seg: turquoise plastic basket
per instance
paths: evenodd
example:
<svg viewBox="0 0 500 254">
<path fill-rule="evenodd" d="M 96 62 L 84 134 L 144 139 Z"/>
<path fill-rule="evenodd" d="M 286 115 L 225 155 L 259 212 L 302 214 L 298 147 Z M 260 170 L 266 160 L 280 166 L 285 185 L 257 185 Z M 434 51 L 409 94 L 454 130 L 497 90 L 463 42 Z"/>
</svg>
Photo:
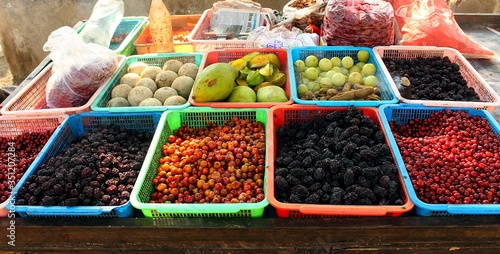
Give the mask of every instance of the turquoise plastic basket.
<svg viewBox="0 0 500 254">
<path fill-rule="evenodd" d="M 417 118 L 422 120 L 425 119 L 435 112 L 440 112 L 446 109 L 454 111 L 463 111 L 468 112 L 470 116 L 479 116 L 487 119 L 491 126 L 491 129 L 498 135 L 500 135 L 500 126 L 491 114 L 486 110 L 480 110 L 469 108 L 428 107 L 424 106 L 405 104 L 398 105 L 383 105 L 378 108 L 384 131 L 391 145 L 398 168 L 402 177 L 410 199 L 414 203 L 416 214 L 420 216 L 445 216 L 468 215 L 496 215 L 500 214 L 500 204 L 432 204 L 426 203 L 418 198 L 407 170 L 402 156 L 390 127 L 388 123 L 393 121 L 398 124 L 408 124 L 409 121 Z"/>
<path fill-rule="evenodd" d="M 141 107 L 137 106 L 117 107 L 107 107 L 106 105 L 111 98 L 111 93 L 114 87 L 120 84 L 121 77 L 126 74 L 129 66 L 134 62 L 143 62 L 151 66 L 157 66 L 161 68 L 167 60 L 176 59 L 184 63 L 195 63 L 199 68 L 203 57 L 203 53 L 157 53 L 159 54 L 136 55 L 127 57 L 124 64 L 119 68 L 96 99 L 91 106 L 91 111 L 102 112 L 122 113 L 125 112 L 161 112 L 174 109 L 181 109 L 189 107 L 190 105 L 189 101 L 181 105 L 169 106 L 145 106 Z"/>
<path fill-rule="evenodd" d="M 398 98 L 397 98 L 389 85 L 387 77 L 383 72 L 380 64 L 375 57 L 371 48 L 366 47 L 344 46 L 312 46 L 308 47 L 297 47 L 288 50 L 288 65 L 290 76 L 290 85 L 292 98 L 295 103 L 299 104 L 323 106 L 345 106 L 368 107 L 379 106 L 383 104 L 394 104 L 399 102 Z M 344 56 L 351 56 L 357 63 L 357 52 L 360 50 L 364 50 L 368 51 L 370 56 L 368 61 L 365 63 L 370 63 L 374 64 L 377 70 L 375 75 L 379 82 L 380 94 L 381 100 L 340 100 L 336 101 L 324 100 L 303 100 L 298 97 L 297 87 L 300 83 L 297 81 L 298 77 L 297 73 L 294 68 L 295 61 L 300 60 L 305 60 L 308 55 L 315 55 L 318 59 L 325 58 L 331 58 L 336 56 L 342 59 Z"/>
<path fill-rule="evenodd" d="M 29 176 L 33 174 L 38 168 L 41 165 L 68 147 L 73 141 L 77 139 L 86 132 L 90 132 L 94 128 L 99 125 L 113 124 L 126 129 L 144 132 L 154 133 L 161 117 L 161 113 L 141 113 L 115 114 L 90 112 L 73 115 L 67 118 L 54 133 L 42 150 L 12 191 L 12 193 L 19 193 L 19 189 L 23 186 Z M 42 206 L 20 205 L 12 206 L 11 201 L 7 205 L 7 210 L 14 210 L 22 217 L 34 217 L 38 218 L 59 217 L 99 217 L 112 218 L 131 217 L 133 213 L 133 208 L 130 201 L 125 204 L 118 206 L 74 206 L 70 207 L 64 206 Z M 12 197 L 17 198 L 17 194 Z"/>
<path fill-rule="evenodd" d="M 124 17 L 116 29 L 113 36 L 117 36 L 123 33 L 128 34 L 121 43 L 111 43 L 109 48 L 117 53 L 116 54 L 129 56 L 133 54 L 135 50 L 135 46 L 133 44 L 144 28 L 146 24 L 148 19 L 147 17 L 138 16 L 136 17 Z M 83 23 L 80 27 L 76 28 L 78 33 L 85 27 L 86 23 Z"/>
<path fill-rule="evenodd" d="M 149 203 L 151 194 L 153 190 L 152 180 L 156 175 L 162 153 L 161 147 L 166 143 L 169 135 L 183 124 L 193 128 L 206 126 L 207 121 L 215 122 L 219 125 L 223 124 L 225 120 L 230 120 L 233 116 L 237 116 L 241 119 L 248 119 L 266 124 L 267 120 L 267 109 L 263 108 L 255 109 L 214 109 L 206 107 L 191 107 L 187 109 L 168 111 L 163 113 L 159 125 L 152 142 L 131 195 L 131 202 L 134 207 L 141 210 L 145 217 L 154 218 L 173 218 L 196 217 L 224 218 L 243 217 L 259 218 L 263 216 L 264 209 L 269 203 L 267 197 L 267 189 L 266 187 L 267 177 L 265 173 L 264 178 L 264 189 L 265 199 L 257 203 L 232 203 L 228 204 L 224 203 L 184 204 L 167 204 Z M 266 140 L 266 154 L 268 149 Z M 267 154 L 265 165 L 267 166 Z"/>
</svg>

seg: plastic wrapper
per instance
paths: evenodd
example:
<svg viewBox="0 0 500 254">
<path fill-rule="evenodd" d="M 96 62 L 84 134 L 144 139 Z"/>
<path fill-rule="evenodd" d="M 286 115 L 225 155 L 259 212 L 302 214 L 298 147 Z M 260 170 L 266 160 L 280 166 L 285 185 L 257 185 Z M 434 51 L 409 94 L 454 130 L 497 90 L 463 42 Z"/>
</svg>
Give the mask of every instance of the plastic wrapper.
<svg viewBox="0 0 500 254">
<path fill-rule="evenodd" d="M 453 13 L 445 1 L 439 0 L 393 0 L 393 6 L 398 27 L 397 32 L 396 44 L 412 46 L 436 46 L 453 48 L 459 51 L 467 58 L 491 58 L 495 56 L 494 52 L 473 41 L 470 37 L 466 35 L 456 22 Z"/>
<path fill-rule="evenodd" d="M 46 97 L 47 105 L 51 108 L 57 108 L 78 107 L 84 105 L 101 85 L 104 85 L 105 81 L 113 75 L 117 68 L 118 62 L 117 55 L 110 49 L 94 43 L 85 43 L 75 30 L 66 26 L 53 31 L 44 45 L 43 50 L 52 52 L 49 56 L 54 62 L 51 75 L 46 86 Z"/>
<path fill-rule="evenodd" d="M 280 26 L 273 29 L 272 30 L 267 27 L 261 26 L 251 32 L 248 37 L 247 42 L 248 40 L 247 47 L 250 48 L 282 48 L 286 49 L 295 47 L 310 46 L 318 46 L 319 42 L 319 36 L 316 34 L 303 33 L 300 29 L 294 27 L 290 30 L 283 26 Z"/>
<path fill-rule="evenodd" d="M 327 0 L 290 0 L 283 8 L 283 21 L 277 25 L 290 25 L 298 28 L 302 30 L 302 31 L 306 31 L 307 27 L 311 24 L 319 28 L 323 24 L 324 13 L 327 2 Z"/>
<path fill-rule="evenodd" d="M 389 2 L 380 0 L 329 0 L 325 10 L 325 16 L 323 22 L 323 33 L 325 40 L 328 45 L 346 45 L 372 47 L 393 45 L 395 36 L 394 31 L 394 26 L 395 22 L 394 13 L 392 6 Z"/>
<path fill-rule="evenodd" d="M 80 33 L 80 35 L 86 43 L 95 43 L 107 47 L 109 47 L 111 40 L 116 29 L 120 23 L 123 17 L 124 13 L 124 4 L 122 0 L 98 0 L 93 9 L 93 11 L 89 19 Z"/>
</svg>

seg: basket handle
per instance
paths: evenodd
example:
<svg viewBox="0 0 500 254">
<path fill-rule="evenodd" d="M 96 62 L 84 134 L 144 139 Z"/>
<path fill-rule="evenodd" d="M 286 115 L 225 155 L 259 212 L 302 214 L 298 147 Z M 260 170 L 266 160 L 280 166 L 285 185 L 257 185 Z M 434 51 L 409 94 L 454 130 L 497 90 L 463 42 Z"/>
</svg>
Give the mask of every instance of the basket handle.
<svg viewBox="0 0 500 254">
<path fill-rule="evenodd" d="M 385 207 L 372 207 L 368 208 L 367 206 L 340 206 L 334 211 L 331 209 L 319 209 L 315 206 L 300 206 L 299 210 L 301 214 L 324 215 L 342 215 L 349 216 L 355 214 L 361 216 L 387 216 L 387 211 Z"/>
</svg>

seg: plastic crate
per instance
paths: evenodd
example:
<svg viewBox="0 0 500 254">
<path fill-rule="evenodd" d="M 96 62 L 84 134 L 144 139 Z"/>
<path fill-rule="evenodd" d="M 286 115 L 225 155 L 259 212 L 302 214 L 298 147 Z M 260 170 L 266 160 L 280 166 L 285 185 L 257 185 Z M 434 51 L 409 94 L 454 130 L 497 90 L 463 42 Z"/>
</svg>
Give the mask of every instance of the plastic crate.
<svg viewBox="0 0 500 254">
<path fill-rule="evenodd" d="M 151 194 L 153 190 L 152 180 L 156 175 L 159 164 L 159 160 L 162 156 L 161 148 L 167 141 L 169 135 L 183 124 L 193 128 L 206 126 L 207 120 L 222 126 L 225 120 L 230 120 L 233 116 L 237 116 L 241 119 L 250 119 L 254 121 L 260 121 L 265 124 L 267 120 L 267 109 L 214 109 L 198 107 L 199 108 L 191 107 L 187 109 L 168 111 L 163 113 L 159 125 L 152 142 L 131 195 L 131 202 L 134 207 L 141 210 L 145 217 L 154 218 L 175 218 L 194 217 L 227 218 L 241 217 L 258 218 L 263 217 L 264 209 L 268 204 L 266 187 L 266 174 L 264 174 L 264 200 L 257 203 L 215 203 L 193 204 L 181 203 L 166 204 L 149 203 Z M 266 166 L 268 161 L 266 157 Z"/>
<path fill-rule="evenodd" d="M 403 199 L 405 203 L 402 205 L 390 205 L 386 206 L 378 205 L 338 205 L 316 204 L 288 203 L 284 203 L 277 200 L 275 196 L 274 179 L 275 162 L 278 147 L 276 133 L 279 127 L 295 122 L 300 123 L 313 120 L 316 117 L 324 116 L 336 110 L 346 111 L 349 107 L 325 107 L 294 104 L 295 105 L 273 107 L 269 110 L 268 117 L 268 132 L 270 136 L 268 147 L 269 147 L 268 158 L 269 164 L 266 171 L 267 179 L 267 196 L 270 204 L 276 209 L 277 217 L 288 218 L 333 217 L 356 217 L 379 216 L 390 216 L 395 217 L 400 216 L 404 213 L 411 211 L 414 205 L 409 198 L 400 175 L 401 188 L 404 193 Z M 380 118 L 376 107 L 357 107 L 364 115 L 369 117 L 383 129 L 380 123 Z M 389 147 L 393 146 L 388 141 Z"/>
<path fill-rule="evenodd" d="M 111 79 L 98 95 L 97 97 L 91 106 L 92 111 L 101 112 L 161 112 L 173 109 L 181 109 L 189 107 L 190 105 L 189 101 L 181 105 L 167 106 L 153 106 L 141 107 L 137 106 L 117 107 L 107 107 L 106 105 L 111 98 L 111 93 L 114 87 L 120 84 L 121 77 L 126 74 L 129 66 L 134 62 L 143 62 L 151 66 L 157 66 L 161 68 L 167 60 L 176 59 L 184 63 L 194 63 L 199 67 L 201 63 L 203 55 L 202 53 L 160 53 L 158 54 L 136 55 L 127 57 L 124 64 L 118 69 Z"/>
<path fill-rule="evenodd" d="M 192 44 L 195 52 L 204 52 L 210 50 L 224 49 L 231 48 L 253 48 L 253 46 L 249 46 L 247 39 L 217 40 L 208 40 L 204 39 L 204 32 L 210 30 L 210 24 L 213 12 L 211 8 L 204 11 L 196 25 L 188 37 L 188 41 Z M 262 19 L 267 13 L 261 13 Z M 270 23 L 265 25 L 269 27 Z"/>
<path fill-rule="evenodd" d="M 121 22 L 117 27 L 113 35 L 113 36 L 118 36 L 122 33 L 127 34 L 123 41 L 119 43 L 110 43 L 109 48 L 114 51 L 119 55 L 124 55 L 128 56 L 133 54 L 135 50 L 134 42 L 142 31 L 147 21 L 147 17 L 138 16 L 136 17 L 123 17 Z M 81 32 L 84 27 L 85 27 L 86 23 L 84 23 L 79 27 L 77 29 L 77 33 Z"/>
<path fill-rule="evenodd" d="M 4 106 L 1 110 L 1 114 L 6 116 L 11 115 L 21 116 L 38 115 L 58 115 L 65 114 L 70 115 L 90 111 L 92 102 L 96 99 L 99 94 L 104 88 L 106 83 L 110 81 L 112 76 L 104 82 L 84 105 L 78 107 L 60 108 L 48 108 L 46 101 L 46 87 L 48 80 L 52 75 L 51 71 L 53 66 L 53 62 L 51 62 L 31 81 L 23 88 L 8 102 Z M 119 69 L 125 61 L 125 56 L 118 55 L 118 60 L 117 69 Z"/>
<path fill-rule="evenodd" d="M 388 77 L 381 70 L 381 66 L 374 56 L 371 48 L 366 47 L 344 46 L 311 46 L 309 47 L 301 47 L 293 48 L 288 50 L 288 64 L 289 72 L 293 75 L 290 80 L 290 84 L 293 101 L 298 104 L 324 106 L 350 106 L 367 107 L 378 106 L 384 104 L 392 104 L 400 102 L 389 85 Z M 299 98 L 297 90 L 299 76 L 293 67 L 296 60 L 305 60 L 308 55 L 315 55 L 318 59 L 325 58 L 339 57 L 341 59 L 346 56 L 352 57 L 356 65 L 357 61 L 357 52 L 360 50 L 366 50 L 369 52 L 370 56 L 366 63 L 370 63 L 374 64 L 377 70 L 375 75 L 378 80 L 378 86 L 380 89 L 380 96 L 381 100 L 341 100 L 337 101 L 323 100 L 304 100 Z"/>
<path fill-rule="evenodd" d="M 24 132 L 30 132 L 39 133 L 44 132 L 50 130 L 54 130 L 61 125 L 64 120 L 69 116 L 65 115 L 60 115 L 58 116 L 45 116 L 37 117 L 39 116 L 25 117 L 0 117 L 0 137 L 15 137 L 20 135 Z M 7 208 L 7 203 L 13 199 L 8 199 L 8 200 L 0 204 L 0 217 L 4 217 L 8 216 L 9 212 L 13 212 L 16 210 L 9 211 Z M 50 143 L 53 136 L 45 143 Z M 8 176 L 9 172 L 6 173 L 5 176 Z M 14 186 L 11 186 L 13 190 Z"/>
<path fill-rule="evenodd" d="M 494 90 L 480 75 L 465 58 L 460 52 L 452 48 L 427 46 L 379 46 L 373 48 L 374 54 L 381 66 L 384 73 L 388 78 L 389 83 L 396 96 L 401 103 L 418 104 L 426 106 L 451 107 L 465 107 L 479 109 L 485 109 L 492 112 L 494 108 L 500 105 L 500 98 Z M 459 65 L 461 74 L 467 82 L 467 86 L 474 88 L 482 102 L 456 101 L 428 100 L 414 100 L 404 98 L 399 91 L 397 86 L 382 59 L 386 57 L 397 59 L 413 59 L 419 57 L 449 57 L 450 61 Z"/>
<path fill-rule="evenodd" d="M 30 175 L 34 174 L 38 167 L 65 149 L 73 142 L 86 132 L 90 132 L 96 127 L 100 125 L 107 125 L 112 124 L 127 129 L 142 132 L 154 133 L 158 125 L 161 113 L 139 113 L 113 114 L 93 112 L 89 112 L 70 116 L 66 119 L 56 131 L 51 139 L 33 162 L 26 172 L 15 187 L 12 193 L 18 193 L 20 189 Z M 112 218 L 131 217 L 133 213 L 133 208 L 130 201 L 125 204 L 117 206 L 47 206 L 15 205 L 15 212 L 22 217 L 38 217 L 42 218 L 49 217 L 103 217 Z M 10 210 L 10 204 L 6 207 Z"/>
<path fill-rule="evenodd" d="M 469 113 L 470 116 L 479 116 L 482 118 L 486 118 L 491 125 L 491 129 L 498 135 L 500 135 L 500 126 L 491 114 L 485 110 L 478 110 L 470 108 L 458 108 L 436 107 L 424 107 L 417 105 L 402 104 L 400 105 L 384 105 L 379 108 L 380 117 L 384 126 L 384 130 L 388 139 L 392 146 L 398 167 L 405 183 L 410 200 L 415 204 L 415 211 L 418 216 L 445 216 L 468 215 L 496 215 L 500 214 L 500 204 L 431 204 L 423 202 L 418 198 L 411 181 L 411 179 L 406 168 L 401 154 L 393 134 L 388 123 L 393 121 L 398 124 L 407 124 L 411 120 L 417 118 L 422 120 L 425 119 L 435 112 L 440 112 L 446 109 L 454 111 L 462 110 Z"/>
<path fill-rule="evenodd" d="M 176 34 L 176 31 L 181 32 L 185 31 L 190 32 L 194 27 L 202 15 L 172 15 L 171 18 L 173 30 L 174 38 Z M 137 55 L 141 55 L 151 53 L 156 53 L 156 48 L 150 40 L 151 38 L 150 34 L 149 23 L 148 23 L 137 38 L 134 43 Z M 174 39 L 174 52 L 193 52 L 194 50 L 192 44 L 189 42 L 176 42 Z"/>
<path fill-rule="evenodd" d="M 254 48 L 248 49 L 234 49 L 212 50 L 205 52 L 203 58 L 199 71 L 200 72 L 205 68 L 211 64 L 223 62 L 227 63 L 233 60 L 243 57 L 243 56 L 252 52 L 259 52 L 264 54 L 269 53 L 273 53 L 277 55 L 281 65 L 280 71 L 286 75 L 287 79 L 285 83 L 282 87 L 285 91 L 288 98 L 288 102 L 256 102 L 252 103 L 234 102 L 197 102 L 191 98 L 192 96 L 189 97 L 189 103 L 193 106 L 197 106 L 217 108 L 268 108 L 277 105 L 287 105 L 293 103 L 291 96 L 290 85 L 290 77 L 287 65 L 287 49 Z"/>
</svg>

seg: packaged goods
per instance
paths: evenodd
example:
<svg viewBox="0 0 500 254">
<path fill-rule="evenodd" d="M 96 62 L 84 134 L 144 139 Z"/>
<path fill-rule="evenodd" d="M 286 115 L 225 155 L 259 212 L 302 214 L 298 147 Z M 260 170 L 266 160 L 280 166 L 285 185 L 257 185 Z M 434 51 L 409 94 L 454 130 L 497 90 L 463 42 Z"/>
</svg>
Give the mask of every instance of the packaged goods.
<svg viewBox="0 0 500 254">
<path fill-rule="evenodd" d="M 337 45 L 342 46 L 346 45 L 372 47 L 377 46 L 385 46 L 394 44 L 394 12 L 390 3 L 380 0 L 329 0 L 325 10 L 325 16 L 323 22 L 323 34 L 328 46 Z"/>
<path fill-rule="evenodd" d="M 65 26 L 58 29 L 52 32 L 44 46 L 44 51 L 51 51 L 50 57 L 54 63 L 52 70 L 52 74 L 47 83 L 46 90 L 46 97 L 47 105 L 51 108 L 77 107 L 86 103 L 95 92 L 115 71 L 118 65 L 118 58 L 115 52 L 103 46 L 92 43 L 86 44 L 73 28 Z"/>
</svg>

